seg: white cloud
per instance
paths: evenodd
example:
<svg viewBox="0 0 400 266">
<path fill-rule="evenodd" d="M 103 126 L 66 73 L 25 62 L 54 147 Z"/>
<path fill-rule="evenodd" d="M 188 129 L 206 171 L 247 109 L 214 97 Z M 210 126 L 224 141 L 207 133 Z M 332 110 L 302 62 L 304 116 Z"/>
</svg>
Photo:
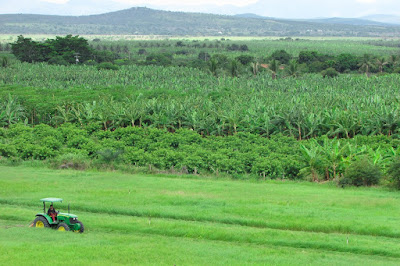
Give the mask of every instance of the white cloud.
<svg viewBox="0 0 400 266">
<path fill-rule="evenodd" d="M 356 0 L 356 2 L 366 4 L 372 4 L 377 3 L 377 0 Z"/>
<path fill-rule="evenodd" d="M 225 5 L 232 5 L 240 7 L 249 5 L 258 2 L 258 0 L 217 0 L 219 1 L 211 0 L 185 0 L 183 4 L 181 0 L 112 0 L 112 1 L 120 3 L 127 4 L 134 6 L 139 5 L 157 5 L 161 6 L 176 5 L 189 6 L 212 5 L 222 6 Z"/>
<path fill-rule="evenodd" d="M 41 2 L 45 2 L 57 4 L 65 4 L 69 2 L 69 0 L 41 0 Z"/>
</svg>

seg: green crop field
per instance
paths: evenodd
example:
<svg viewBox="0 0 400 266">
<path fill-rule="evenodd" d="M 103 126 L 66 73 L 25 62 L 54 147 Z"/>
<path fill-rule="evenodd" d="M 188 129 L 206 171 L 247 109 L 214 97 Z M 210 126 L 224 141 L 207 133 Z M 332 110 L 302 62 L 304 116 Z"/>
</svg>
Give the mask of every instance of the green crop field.
<svg viewBox="0 0 400 266">
<path fill-rule="evenodd" d="M 400 263 L 400 195 L 380 188 L 353 188 L 339 189 L 329 184 L 319 184 L 269 181 L 265 183 L 192 178 L 175 176 L 149 175 L 131 175 L 114 172 L 87 172 L 26 167 L 12 167 L 0 166 L 0 261 L 9 264 L 83 264 L 166 264 L 170 265 L 189 264 L 276 264 L 395 265 Z M 65 202 L 55 207 L 65 211 L 69 202 L 72 210 L 86 226 L 85 234 L 68 233 L 27 227 L 41 209 L 39 198 L 55 196 L 64 198 Z"/>
<path fill-rule="evenodd" d="M 346 38 L 285 38 L 213 37 L 179 38 L 160 36 L 86 36 L 87 40 L 75 36 L 57 37 L 45 35 L 30 36 L 36 41 L 10 35 L 0 35 L 0 264 L 91 264 L 244 265 L 248 264 L 285 265 L 400 265 L 400 57 L 398 39 Z M 66 201 L 55 209 L 66 211 L 68 204 L 85 226 L 84 234 L 66 233 L 28 227 L 42 207 L 39 198 L 60 197 Z"/>
</svg>

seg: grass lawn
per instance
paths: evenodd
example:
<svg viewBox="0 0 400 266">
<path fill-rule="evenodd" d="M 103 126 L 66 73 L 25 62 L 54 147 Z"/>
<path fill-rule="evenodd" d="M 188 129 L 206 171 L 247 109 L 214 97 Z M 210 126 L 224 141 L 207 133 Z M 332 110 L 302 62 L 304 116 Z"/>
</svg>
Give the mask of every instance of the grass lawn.
<svg viewBox="0 0 400 266">
<path fill-rule="evenodd" d="M 320 184 L 270 181 L 257 183 L 237 181 L 175 177 L 171 176 L 135 175 L 107 172 L 56 171 L 44 168 L 14 167 L 0 166 L 0 264 L 72 264 L 205 264 L 333 264 L 338 265 L 361 264 L 400 264 L 400 193 L 377 188 L 338 188 L 330 184 Z M 27 227 L 42 206 L 38 199 L 45 197 L 62 197 L 65 203 L 55 205 L 56 209 L 65 211 L 69 202 L 72 210 L 86 226 L 85 234 L 68 233 Z"/>
</svg>

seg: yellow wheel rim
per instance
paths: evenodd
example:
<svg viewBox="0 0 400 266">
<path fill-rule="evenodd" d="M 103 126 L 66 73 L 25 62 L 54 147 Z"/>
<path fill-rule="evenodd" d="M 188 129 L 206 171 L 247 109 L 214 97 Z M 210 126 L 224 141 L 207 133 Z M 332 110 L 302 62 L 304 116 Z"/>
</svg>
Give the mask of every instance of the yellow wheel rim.
<svg viewBox="0 0 400 266">
<path fill-rule="evenodd" d="M 58 231 L 65 231 L 65 228 L 62 226 L 61 225 L 58 229 Z"/>
<path fill-rule="evenodd" d="M 35 227 L 42 228 L 44 227 L 44 223 L 41 221 L 37 221 L 35 225 Z"/>
</svg>

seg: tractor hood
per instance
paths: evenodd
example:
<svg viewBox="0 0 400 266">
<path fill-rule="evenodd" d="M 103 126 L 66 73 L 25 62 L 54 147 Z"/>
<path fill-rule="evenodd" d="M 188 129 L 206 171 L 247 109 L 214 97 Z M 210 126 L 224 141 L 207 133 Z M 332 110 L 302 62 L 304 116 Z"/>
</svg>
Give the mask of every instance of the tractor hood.
<svg viewBox="0 0 400 266">
<path fill-rule="evenodd" d="M 60 213 L 59 212 L 58 217 L 73 218 L 78 218 L 78 216 L 73 214 L 64 213 Z"/>
</svg>

